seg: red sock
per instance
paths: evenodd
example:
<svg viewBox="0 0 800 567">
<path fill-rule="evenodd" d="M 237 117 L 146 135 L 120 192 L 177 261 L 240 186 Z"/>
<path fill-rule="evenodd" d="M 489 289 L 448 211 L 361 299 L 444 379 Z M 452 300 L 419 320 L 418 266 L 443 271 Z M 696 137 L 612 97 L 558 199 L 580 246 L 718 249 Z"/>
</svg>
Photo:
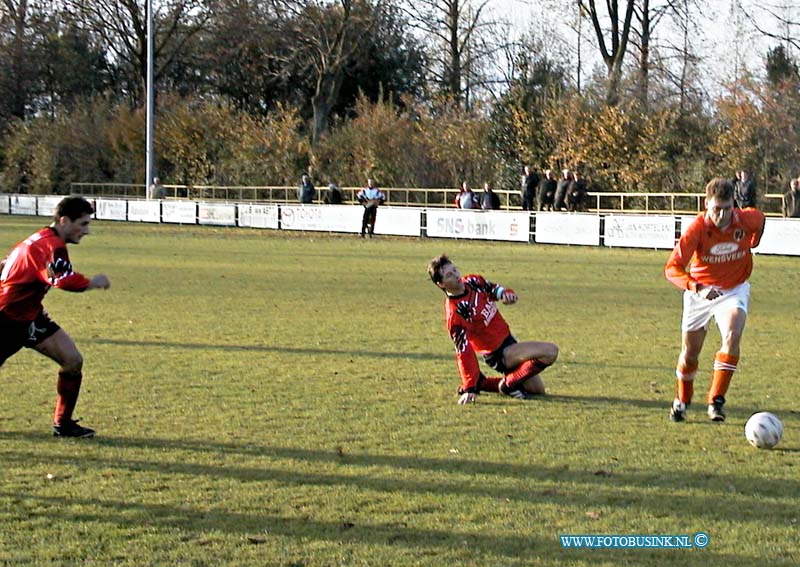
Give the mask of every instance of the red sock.
<svg viewBox="0 0 800 567">
<path fill-rule="evenodd" d="M 479 382 L 479 391 L 492 392 L 496 393 L 499 392 L 499 384 L 503 378 L 500 377 L 488 377 Z"/>
<path fill-rule="evenodd" d="M 716 353 L 711 384 L 708 394 L 708 404 L 713 403 L 714 398 L 725 396 L 729 387 L 732 377 L 737 367 L 739 357 L 728 354 L 720 351 Z"/>
<path fill-rule="evenodd" d="M 523 381 L 528 378 L 538 374 L 549 366 L 536 359 L 532 359 L 523 362 L 512 371 L 505 375 L 505 382 L 508 387 L 512 389 L 516 387 Z"/>
<path fill-rule="evenodd" d="M 82 380 L 82 372 L 67 372 L 61 371 L 58 373 L 57 388 L 57 397 L 53 420 L 54 425 L 60 425 L 61 423 L 72 419 L 72 415 L 78 399 Z"/>
</svg>

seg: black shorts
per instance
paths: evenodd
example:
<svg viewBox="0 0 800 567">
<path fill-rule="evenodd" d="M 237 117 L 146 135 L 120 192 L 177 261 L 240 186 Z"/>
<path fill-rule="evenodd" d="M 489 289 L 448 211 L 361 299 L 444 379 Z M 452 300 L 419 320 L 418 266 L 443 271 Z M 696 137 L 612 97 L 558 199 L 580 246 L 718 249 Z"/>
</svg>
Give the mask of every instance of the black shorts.
<svg viewBox="0 0 800 567">
<path fill-rule="evenodd" d="M 501 345 L 496 350 L 489 354 L 484 356 L 484 361 L 492 368 L 503 374 L 507 374 L 514 369 L 509 369 L 505 366 L 503 353 L 506 348 L 518 342 L 512 335 L 508 335 Z"/>
<path fill-rule="evenodd" d="M 46 312 L 41 311 L 34 321 L 18 321 L 10 319 L 0 312 L 0 365 L 23 347 L 33 348 L 40 343 L 54 334 L 60 329 L 59 325 L 50 319 Z"/>
</svg>

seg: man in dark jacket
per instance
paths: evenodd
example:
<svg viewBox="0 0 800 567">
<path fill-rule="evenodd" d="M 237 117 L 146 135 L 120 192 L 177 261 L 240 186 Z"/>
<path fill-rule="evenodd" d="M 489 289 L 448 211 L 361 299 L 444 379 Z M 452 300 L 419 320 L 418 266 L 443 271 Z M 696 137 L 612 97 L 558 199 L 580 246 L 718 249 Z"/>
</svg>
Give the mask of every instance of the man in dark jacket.
<svg viewBox="0 0 800 567">
<path fill-rule="evenodd" d="M 782 210 L 783 217 L 790 218 L 800 218 L 800 178 L 796 179 L 792 179 L 790 183 L 790 190 L 785 193 L 783 197 Z"/>
<path fill-rule="evenodd" d="M 540 182 L 537 191 L 537 210 L 542 211 L 552 211 L 557 187 L 557 183 L 553 176 L 552 170 L 545 170 L 545 177 Z"/>
<path fill-rule="evenodd" d="M 342 204 L 343 198 L 341 190 L 337 187 L 335 183 L 331 182 L 328 187 L 326 194 L 323 200 L 325 204 L 333 204 L 335 205 Z"/>
<path fill-rule="evenodd" d="M 521 197 L 522 195 L 522 206 L 523 210 L 534 210 L 534 203 L 536 196 L 536 190 L 540 180 L 539 176 L 528 166 L 524 166 L 524 174 L 522 178 Z"/>
<path fill-rule="evenodd" d="M 573 175 L 574 178 L 568 187 L 567 191 L 566 200 L 567 210 L 570 212 L 574 212 L 584 210 L 588 190 L 585 180 L 579 177 L 579 175 L 576 171 Z"/>
<path fill-rule="evenodd" d="M 742 209 L 750 207 L 756 208 L 757 194 L 756 182 L 748 170 L 741 170 L 739 180 L 735 186 L 735 202 L 737 207 Z"/>
<path fill-rule="evenodd" d="M 316 193 L 315 188 L 308 174 L 303 174 L 300 185 L 298 189 L 298 199 L 301 204 L 309 204 L 313 203 Z"/>
<path fill-rule="evenodd" d="M 500 209 L 500 198 L 492 189 L 492 185 L 489 181 L 484 184 L 484 191 L 481 195 L 480 201 L 482 210 L 495 210 Z"/>
<path fill-rule="evenodd" d="M 572 172 L 568 169 L 564 169 L 562 173 L 562 177 L 558 182 L 553 205 L 553 210 L 556 211 L 566 210 L 566 198 L 569 187 L 573 180 Z"/>
</svg>

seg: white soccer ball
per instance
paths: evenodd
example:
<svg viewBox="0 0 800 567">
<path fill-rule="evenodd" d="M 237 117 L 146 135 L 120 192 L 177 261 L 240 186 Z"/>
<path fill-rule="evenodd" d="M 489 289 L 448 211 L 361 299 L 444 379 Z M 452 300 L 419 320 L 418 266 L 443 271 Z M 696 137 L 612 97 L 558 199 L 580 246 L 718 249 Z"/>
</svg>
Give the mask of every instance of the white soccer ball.
<svg viewBox="0 0 800 567">
<path fill-rule="evenodd" d="M 783 425 L 780 419 L 774 414 L 767 412 L 759 412 L 750 416 L 745 426 L 745 436 L 749 443 L 755 447 L 762 449 L 770 449 L 776 446 L 782 437 L 783 431 Z"/>
</svg>

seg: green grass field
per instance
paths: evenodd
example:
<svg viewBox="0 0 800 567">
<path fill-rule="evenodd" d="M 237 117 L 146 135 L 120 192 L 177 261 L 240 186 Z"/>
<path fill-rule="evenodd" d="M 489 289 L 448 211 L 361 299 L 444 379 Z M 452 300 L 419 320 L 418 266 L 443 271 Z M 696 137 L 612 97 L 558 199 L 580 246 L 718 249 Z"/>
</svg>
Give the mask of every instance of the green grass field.
<svg viewBox="0 0 800 567">
<path fill-rule="evenodd" d="M 23 351 L 0 368 L 0 565 L 71 566 L 511 566 L 656 565 L 795 566 L 800 564 L 800 420 L 797 409 L 797 258 L 757 257 L 750 314 L 739 368 L 729 393 L 727 422 L 709 423 L 699 402 L 685 425 L 667 420 L 679 341 L 680 295 L 660 274 L 668 252 L 406 239 L 377 239 L 240 230 L 98 222 L 82 244 L 71 248 L 72 263 L 84 274 L 107 273 L 112 289 L 73 295 L 53 289 L 45 301 L 51 315 L 74 337 L 85 358 L 85 384 L 76 415 L 99 432 L 94 440 L 58 440 L 50 436 L 56 365 L 32 351 Z M 442 315 L 442 296 L 425 275 L 427 259 L 446 250 L 465 273 L 476 271 L 517 290 L 522 300 L 502 310 L 518 338 L 556 341 L 562 349 L 558 363 L 543 374 L 550 396 L 526 402 L 486 394 L 473 407 L 456 406 L 457 371 Z M 706 549 L 654 550 L 562 550 L 559 534 L 690 534 L 701 531 L 710 534 Z M 753 450 L 743 438 L 743 422 L 755 410 L 774 411 L 785 423 L 784 441 L 773 451 Z M 0 245 L 4 252 L 46 220 L 1 216 Z M 719 339 L 714 329 L 703 353 L 696 397 L 701 402 Z"/>
</svg>

